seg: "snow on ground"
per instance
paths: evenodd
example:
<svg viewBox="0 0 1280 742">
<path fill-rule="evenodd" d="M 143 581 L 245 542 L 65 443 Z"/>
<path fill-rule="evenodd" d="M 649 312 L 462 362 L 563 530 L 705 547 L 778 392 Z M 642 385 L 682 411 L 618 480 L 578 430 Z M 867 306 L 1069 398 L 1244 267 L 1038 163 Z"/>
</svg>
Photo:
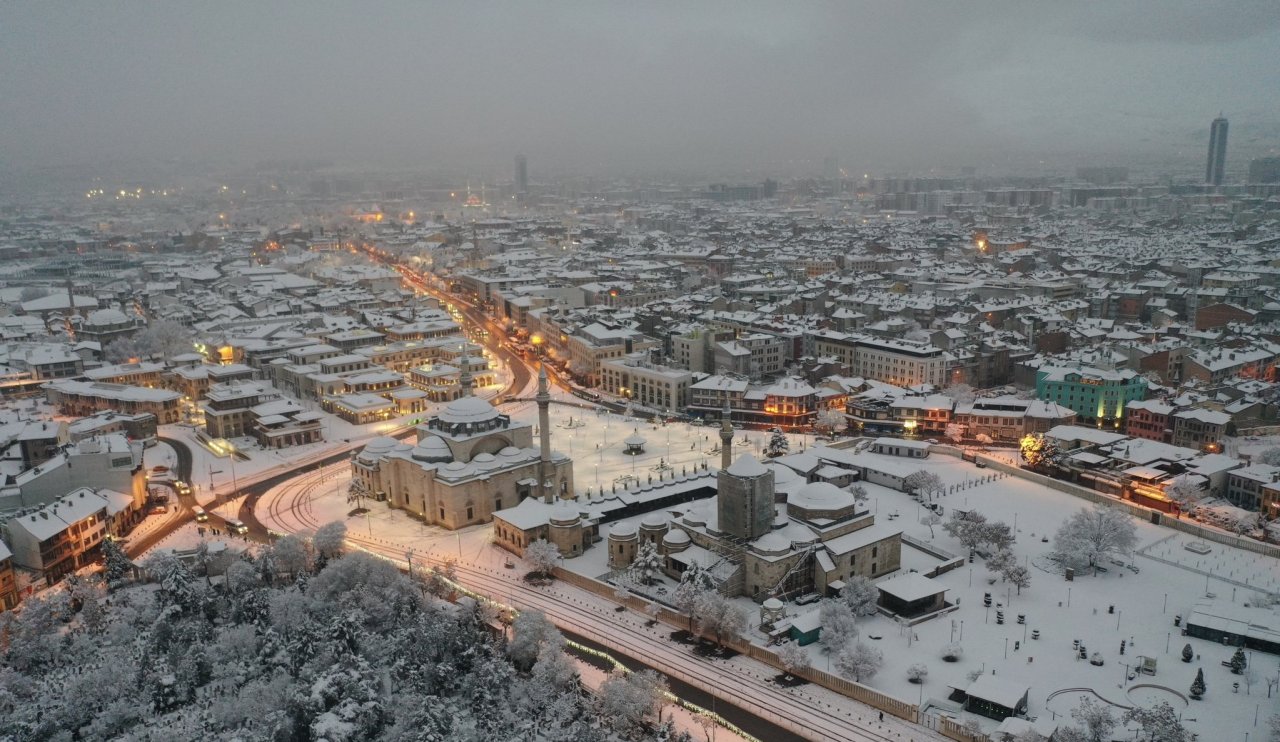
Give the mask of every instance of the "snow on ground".
<svg viewBox="0 0 1280 742">
<path fill-rule="evenodd" d="M 1138 521 L 1139 549 L 1122 561 L 1138 567 L 1139 573 L 1109 563 L 1105 575 L 1078 575 L 1072 583 L 1039 568 L 1061 522 L 1090 503 L 1040 485 L 936 453 L 919 466 L 938 475 L 953 492 L 936 498 L 948 514 L 953 508 L 973 509 L 1016 526 L 1015 556 L 1032 566 L 1032 585 L 1020 594 L 997 578 L 992 585 L 980 559 L 938 578 L 959 610 L 906 630 L 881 615 L 861 620 L 862 640 L 883 652 L 886 666 L 867 684 L 908 701 L 946 698 L 954 687 L 965 688 L 971 671 L 992 672 L 1030 687 L 1030 714 L 1061 716 L 1078 702 L 1069 692 L 1048 698 L 1062 689 L 1086 688 L 1117 704 L 1166 700 L 1180 707 L 1197 669 L 1203 667 L 1209 689 L 1206 701 L 1192 702 L 1183 716 L 1189 727 L 1202 734 L 1238 727 L 1258 709 L 1265 724 L 1267 702 L 1263 680 L 1233 693 L 1232 683 L 1242 681 L 1220 665 L 1234 650 L 1181 635 L 1172 620 L 1211 592 L 1218 600 L 1243 604 L 1254 591 L 1228 581 L 1280 585 L 1280 564 L 1215 543 L 1208 557 L 1185 552 L 1181 545 L 1192 537 Z M 658 467 L 718 466 L 717 429 L 685 424 L 653 424 L 609 414 L 553 405 L 554 447 L 575 457 L 575 475 L 579 493 L 627 476 L 645 478 Z M 340 464 L 299 477 L 264 497 L 258 514 L 265 524 L 282 531 L 305 530 L 335 519 L 345 520 L 352 531 L 438 558 L 459 554 L 468 562 L 498 567 L 506 557 L 492 544 L 490 526 L 451 531 L 423 524 L 377 503 L 366 503 L 369 513 L 347 519 L 354 505 L 346 502 L 347 466 Z M 941 529 L 918 522 L 925 509 L 904 494 L 864 482 L 870 496 L 867 506 L 882 520 L 893 514 L 905 533 L 958 555 L 965 549 Z M 594 577 L 607 573 L 605 549 L 598 546 L 565 566 Z M 1126 681 L 1124 662 L 1132 664 L 1139 653 L 1158 659 L 1157 674 Z M 768 440 L 768 432 L 737 432 L 734 440 L 742 453 L 758 453 Z M 635 432 L 647 439 L 646 454 L 634 458 L 621 453 L 621 440 Z M 1074 658 L 1073 641 L 1078 639 L 1105 659 L 1101 668 Z M 909 684 L 904 670 L 917 661 L 928 665 L 929 677 L 923 686 Z M 933 558 L 904 545 L 905 566 L 930 567 Z M 954 640 L 965 648 L 962 662 L 943 663 L 940 650 Z M 504 405 L 504 410 L 518 419 L 536 419 L 535 404 Z M 1259 653 L 1255 662 L 1259 675 L 1276 673 L 1276 657 Z M 825 668 L 829 660 L 821 643 L 809 646 L 813 665 Z M 1188 642 L 1202 659 L 1189 664 L 1180 661 L 1181 647 Z M 760 608 L 744 597 L 738 602 L 754 621 Z M 1005 624 L 996 624 L 997 603 L 1005 607 Z M 793 436 L 792 451 L 811 442 Z M 984 593 L 992 593 L 992 609 L 983 608 Z M 1018 613 L 1026 616 L 1026 625 L 1017 624 Z M 751 640 L 765 643 L 758 631 Z"/>
</svg>

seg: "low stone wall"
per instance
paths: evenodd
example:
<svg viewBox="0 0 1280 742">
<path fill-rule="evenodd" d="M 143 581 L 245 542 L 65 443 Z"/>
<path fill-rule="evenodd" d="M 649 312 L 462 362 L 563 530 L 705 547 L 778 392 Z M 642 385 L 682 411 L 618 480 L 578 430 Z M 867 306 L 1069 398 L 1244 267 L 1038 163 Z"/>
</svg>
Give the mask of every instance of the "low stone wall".
<svg viewBox="0 0 1280 742">
<path fill-rule="evenodd" d="M 951 739 L 960 742 L 989 742 L 989 738 L 984 734 L 971 732 L 962 725 L 949 717 L 941 717 L 936 731 Z"/>
<path fill-rule="evenodd" d="M 809 667 L 793 672 L 797 676 L 902 719 L 912 722 L 918 722 L 917 706 L 863 685 L 815 668 Z M 615 587 L 602 582 L 558 567 L 554 570 L 556 578 L 623 605 L 643 614 L 650 602 L 632 595 L 620 601 L 615 593 Z M 782 672 L 782 665 L 776 654 L 768 649 L 745 641 L 726 641 L 725 645 L 736 651 L 760 661 Z M 687 630 L 689 622 L 687 617 L 660 604 L 657 619 L 679 630 Z"/>
</svg>

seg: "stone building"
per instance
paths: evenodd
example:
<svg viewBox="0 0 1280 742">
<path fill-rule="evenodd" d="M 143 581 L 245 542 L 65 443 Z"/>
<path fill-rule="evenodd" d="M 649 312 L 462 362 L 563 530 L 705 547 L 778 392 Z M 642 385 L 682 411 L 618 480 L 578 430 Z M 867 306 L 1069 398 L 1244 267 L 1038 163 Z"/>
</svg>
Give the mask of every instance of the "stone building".
<svg viewBox="0 0 1280 742">
<path fill-rule="evenodd" d="M 390 507 L 404 509 L 427 522 L 453 529 L 492 521 L 497 512 L 514 508 L 526 499 L 535 498 L 549 504 L 560 498 L 573 498 L 573 467 L 570 458 L 551 451 L 546 406 L 549 401 L 544 372 L 539 383 L 541 446 L 533 447 L 533 426 L 513 421 L 485 400 L 470 396 L 470 378 L 464 374 L 463 387 L 468 392 L 417 428 L 417 443 L 411 446 L 391 438 L 374 439 L 352 459 L 353 486 L 362 487 L 376 499 L 387 501 Z M 555 511 L 538 535 L 571 547 L 575 536 L 581 541 L 582 522 L 577 513 Z M 527 533 L 509 523 L 494 529 L 500 543 L 514 549 Z M 509 535 L 510 544 L 503 544 L 503 535 Z M 518 545 L 521 552 L 527 541 Z"/>
</svg>

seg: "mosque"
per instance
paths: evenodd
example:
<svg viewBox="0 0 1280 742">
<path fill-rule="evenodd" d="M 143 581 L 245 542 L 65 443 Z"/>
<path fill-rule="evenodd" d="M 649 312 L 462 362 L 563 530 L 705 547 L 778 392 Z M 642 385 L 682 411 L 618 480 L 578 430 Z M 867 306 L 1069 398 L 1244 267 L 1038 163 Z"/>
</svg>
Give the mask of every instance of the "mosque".
<svg viewBox="0 0 1280 742">
<path fill-rule="evenodd" d="M 603 539 L 609 568 L 615 571 L 626 570 L 644 543 L 651 543 L 663 559 L 664 573 L 676 580 L 695 561 L 712 573 L 724 594 L 747 595 L 761 602 L 769 597 L 790 598 L 808 594 L 824 595 L 838 592 L 852 575 L 874 578 L 897 571 L 901 565 L 901 528 L 876 524 L 876 516 L 861 506 L 852 492 L 825 481 L 814 481 L 778 462 L 763 463 L 748 454 L 732 461 L 733 429 L 725 413 L 721 428 L 721 464 L 720 471 L 675 475 L 661 481 L 586 497 L 562 496 L 554 500 L 529 498 L 494 514 L 495 543 L 520 555 L 531 541 L 543 538 L 557 545 L 564 556 L 571 559 Z M 602 539 L 600 528 L 614 522 Z"/>
<path fill-rule="evenodd" d="M 533 447 L 533 426 L 513 420 L 485 400 L 472 396 L 471 375 L 464 370 L 460 383 L 463 394 L 417 428 L 416 446 L 387 437 L 371 440 L 351 461 L 353 484 L 391 507 L 402 509 L 431 524 L 453 529 L 491 522 L 495 513 L 531 498 L 546 502 L 574 497 L 573 466 L 569 457 L 551 450 L 549 428 L 549 395 L 545 370 L 539 374 L 538 396 L 540 435 L 539 447 Z"/>
</svg>

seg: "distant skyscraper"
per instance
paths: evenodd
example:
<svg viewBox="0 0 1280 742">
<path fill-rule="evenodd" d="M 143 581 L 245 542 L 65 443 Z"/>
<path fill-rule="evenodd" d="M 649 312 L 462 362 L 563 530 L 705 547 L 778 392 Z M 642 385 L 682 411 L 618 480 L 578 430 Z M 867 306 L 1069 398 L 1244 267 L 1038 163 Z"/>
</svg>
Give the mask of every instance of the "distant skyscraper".
<svg viewBox="0 0 1280 742">
<path fill-rule="evenodd" d="M 527 161 L 525 155 L 517 155 L 515 158 L 515 184 L 517 193 L 528 193 L 528 184 Z"/>
<path fill-rule="evenodd" d="M 1224 169 L 1228 131 L 1228 120 L 1220 116 L 1212 121 L 1205 182 L 1214 185 L 1221 185 L 1224 177 Z"/>
</svg>

